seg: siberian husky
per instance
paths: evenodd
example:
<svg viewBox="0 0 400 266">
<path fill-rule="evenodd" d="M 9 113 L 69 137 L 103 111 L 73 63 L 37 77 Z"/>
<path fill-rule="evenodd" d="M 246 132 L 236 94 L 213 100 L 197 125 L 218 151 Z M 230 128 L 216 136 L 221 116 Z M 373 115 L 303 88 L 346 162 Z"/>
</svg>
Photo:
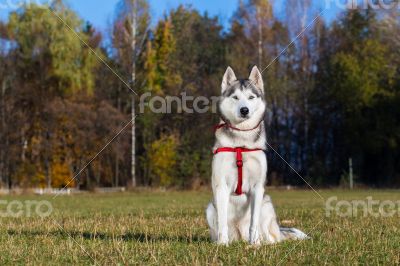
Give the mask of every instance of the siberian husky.
<svg viewBox="0 0 400 266">
<path fill-rule="evenodd" d="M 225 245 L 237 240 L 244 240 L 253 245 L 264 243 L 276 243 L 286 239 L 304 239 L 308 236 L 295 228 L 280 228 L 277 222 L 277 217 L 269 195 L 264 195 L 264 186 L 266 182 L 267 166 L 267 161 L 265 153 L 266 147 L 266 137 L 264 121 L 266 106 L 264 98 L 264 87 L 261 74 L 256 66 L 252 69 L 249 79 L 237 79 L 234 72 L 230 67 L 226 70 L 222 83 L 222 95 L 218 106 L 221 119 L 220 125 L 216 126 L 216 142 L 214 148 L 214 156 L 212 166 L 212 178 L 213 200 L 206 209 L 206 216 L 210 231 L 212 241 Z"/>
</svg>

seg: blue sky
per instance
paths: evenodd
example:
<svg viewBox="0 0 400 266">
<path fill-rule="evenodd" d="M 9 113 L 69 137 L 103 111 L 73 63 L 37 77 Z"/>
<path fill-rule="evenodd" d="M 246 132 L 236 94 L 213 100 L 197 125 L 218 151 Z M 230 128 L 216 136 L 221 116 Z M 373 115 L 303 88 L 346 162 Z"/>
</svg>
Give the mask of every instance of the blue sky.
<svg viewBox="0 0 400 266">
<path fill-rule="evenodd" d="M 236 8 L 239 0 L 149 0 L 151 8 L 151 13 L 153 20 L 157 20 L 158 18 L 162 17 L 164 13 L 171 9 L 176 7 L 180 4 L 191 5 L 202 13 L 206 11 L 212 16 L 218 16 L 222 24 L 228 29 L 229 20 Z M 112 20 L 118 0 L 66 0 L 69 6 L 74 10 L 85 20 L 89 21 L 102 31 L 105 31 Z M 43 2 L 47 0 L 0 0 L 0 19 L 6 19 L 8 15 L 14 8 L 5 6 L 5 3 L 17 3 L 20 1 L 41 1 Z M 328 19 L 334 17 L 337 11 L 328 11 L 326 16 Z"/>
<path fill-rule="evenodd" d="M 206 11 L 211 15 L 218 15 L 224 24 L 228 22 L 235 9 L 237 4 L 237 0 L 223 0 L 219 1 L 213 0 L 149 0 L 151 11 L 151 15 L 154 21 L 155 20 L 163 16 L 165 12 L 182 4 L 190 4 L 202 13 Z M 113 16 L 116 4 L 117 4 L 118 0 L 69 0 L 70 6 L 80 14 L 84 18 L 90 21 L 100 28 L 105 29 Z"/>
<path fill-rule="evenodd" d="M 230 16 L 232 15 L 239 0 L 161 0 L 149 0 L 153 20 L 162 17 L 165 12 L 176 7 L 180 4 L 186 4 L 191 5 L 202 13 L 206 11 L 211 15 L 216 15 L 220 18 L 222 23 L 226 25 L 229 21 Z M 92 22 L 94 25 L 104 31 L 110 23 L 113 17 L 116 5 L 119 0 L 66 0 L 66 3 L 74 10 L 85 20 Z M 5 5 L 6 2 L 17 3 L 19 0 L 0 0 L 0 18 L 4 20 L 13 9 Z M 34 2 L 38 0 L 30 0 L 30 1 Z M 46 0 L 39 0 L 39 1 L 44 2 Z"/>
</svg>

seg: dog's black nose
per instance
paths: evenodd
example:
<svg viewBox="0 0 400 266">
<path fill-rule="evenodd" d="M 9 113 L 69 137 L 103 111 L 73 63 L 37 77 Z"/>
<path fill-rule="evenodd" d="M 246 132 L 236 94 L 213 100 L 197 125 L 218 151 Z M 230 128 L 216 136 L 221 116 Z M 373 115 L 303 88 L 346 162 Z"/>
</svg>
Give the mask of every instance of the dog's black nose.
<svg viewBox="0 0 400 266">
<path fill-rule="evenodd" d="M 243 116 L 247 116 L 249 113 L 249 109 L 246 107 L 244 107 L 240 109 L 240 112 Z"/>
</svg>

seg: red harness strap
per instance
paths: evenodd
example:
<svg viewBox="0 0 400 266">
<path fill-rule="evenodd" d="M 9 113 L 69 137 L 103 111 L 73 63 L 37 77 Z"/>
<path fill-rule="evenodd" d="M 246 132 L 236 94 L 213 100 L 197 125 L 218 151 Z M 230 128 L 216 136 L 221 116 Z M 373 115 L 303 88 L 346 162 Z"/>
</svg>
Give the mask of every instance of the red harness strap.
<svg viewBox="0 0 400 266">
<path fill-rule="evenodd" d="M 236 163 L 238 170 L 238 180 L 237 187 L 235 193 L 240 196 L 243 192 L 242 193 L 243 175 L 243 161 L 242 154 L 243 152 L 247 152 L 262 151 L 262 149 L 251 149 L 243 148 L 237 147 L 239 148 L 221 147 L 223 148 L 218 148 L 213 154 L 217 154 L 221 152 L 235 152 L 236 154 Z"/>
</svg>

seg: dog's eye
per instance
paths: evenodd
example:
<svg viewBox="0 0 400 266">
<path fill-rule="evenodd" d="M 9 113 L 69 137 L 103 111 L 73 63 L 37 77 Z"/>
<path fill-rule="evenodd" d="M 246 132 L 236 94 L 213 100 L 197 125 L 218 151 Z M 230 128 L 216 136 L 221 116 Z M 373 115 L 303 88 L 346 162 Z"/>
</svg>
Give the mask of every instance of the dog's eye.
<svg viewBox="0 0 400 266">
<path fill-rule="evenodd" d="M 252 100 L 256 98 L 254 96 L 250 96 L 249 99 L 250 100 Z"/>
<path fill-rule="evenodd" d="M 236 96 L 231 97 L 236 100 L 240 99 Z"/>
</svg>

